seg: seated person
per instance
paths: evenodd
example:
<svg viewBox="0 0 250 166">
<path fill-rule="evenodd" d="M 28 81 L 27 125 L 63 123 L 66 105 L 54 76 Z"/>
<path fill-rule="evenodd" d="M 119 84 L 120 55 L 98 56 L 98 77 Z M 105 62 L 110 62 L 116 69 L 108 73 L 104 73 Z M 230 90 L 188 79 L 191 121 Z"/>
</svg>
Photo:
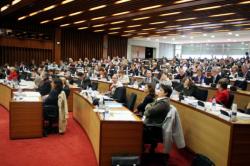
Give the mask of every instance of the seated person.
<svg viewBox="0 0 250 166">
<path fill-rule="evenodd" d="M 161 75 L 159 82 L 161 84 L 172 86 L 172 77 L 171 73 L 163 72 Z"/>
<path fill-rule="evenodd" d="M 146 84 L 144 90 L 144 92 L 148 95 L 144 98 L 143 102 L 138 105 L 136 111 L 135 109 L 135 113 L 137 113 L 142 116 L 144 113 L 145 112 L 145 108 L 147 105 L 148 104 L 153 102 L 155 97 L 155 87 L 151 84 Z"/>
<path fill-rule="evenodd" d="M 11 67 L 10 70 L 10 72 L 8 76 L 8 80 L 11 81 L 18 81 L 18 73 L 17 73 L 15 68 L 13 67 Z"/>
<path fill-rule="evenodd" d="M 218 89 L 214 97 L 216 99 L 216 103 L 224 105 L 224 106 L 228 104 L 229 100 L 229 92 L 227 88 L 229 80 L 228 82 L 228 79 L 224 78 L 223 78 L 221 79 L 220 79 L 217 85 L 217 89 Z M 211 101 L 212 101 L 212 97 L 211 99 L 208 100 Z"/>
<path fill-rule="evenodd" d="M 106 71 L 102 66 L 99 70 L 99 79 L 103 81 L 107 81 L 108 79 L 108 77 Z"/>
<path fill-rule="evenodd" d="M 177 88 L 178 91 L 182 93 L 183 93 L 184 96 L 194 96 L 196 89 L 197 88 L 190 77 L 185 77 L 184 79 L 183 77 L 182 84 L 181 82 L 180 87 Z"/>
<path fill-rule="evenodd" d="M 51 86 L 52 88 L 49 94 L 50 95 L 44 96 L 43 101 L 43 110 L 44 120 L 49 120 L 49 116 L 52 115 L 53 115 L 58 118 L 58 96 L 61 92 L 63 89 L 63 84 L 61 80 L 61 79 L 56 78 L 52 80 Z M 45 128 L 45 132 L 47 133 L 48 132 L 48 128 Z M 48 107 L 49 105 L 50 107 L 50 108 Z"/>
<path fill-rule="evenodd" d="M 197 73 L 196 71 L 197 75 L 193 78 L 194 83 L 198 84 L 202 84 L 204 82 L 205 76 L 203 74 L 202 69 L 197 69 Z"/>
<path fill-rule="evenodd" d="M 61 81 L 62 79 L 63 87 L 63 91 L 64 91 L 67 98 L 69 97 L 70 93 L 70 89 L 69 84 L 65 77 L 60 77 Z"/>
<path fill-rule="evenodd" d="M 129 70 L 129 74 L 133 76 L 138 76 L 139 72 L 135 64 L 131 64 L 131 69 Z"/>
<path fill-rule="evenodd" d="M 156 135 L 161 134 L 162 130 L 162 125 L 167 115 L 170 110 L 170 104 L 169 97 L 170 97 L 172 92 L 172 88 L 169 86 L 161 84 L 160 87 L 160 89 L 158 93 L 158 97 L 155 102 L 148 104 L 145 109 L 144 116 L 144 122 L 143 139 L 144 143 L 151 143 L 151 140 L 152 136 Z"/>
<path fill-rule="evenodd" d="M 118 77 L 120 78 L 118 78 L 121 83 L 125 84 L 129 84 L 130 81 L 128 75 L 125 75 L 125 72 L 122 70 L 121 69 L 118 73 Z"/>
<path fill-rule="evenodd" d="M 241 72 L 239 72 L 239 77 L 245 78 L 246 80 L 250 80 L 250 71 L 247 64 L 245 64 L 241 66 Z"/>
<path fill-rule="evenodd" d="M 78 80 L 75 81 L 75 82 L 78 86 L 79 87 L 85 90 L 86 89 L 89 87 L 91 87 L 91 80 L 87 77 L 85 73 L 79 72 L 78 75 Z"/>
<path fill-rule="evenodd" d="M 51 89 L 51 81 L 49 79 L 49 75 L 47 73 L 43 72 L 42 75 L 42 82 L 41 80 L 38 86 L 37 91 L 40 92 L 41 96 L 44 96 L 50 93 Z"/>
<path fill-rule="evenodd" d="M 232 67 L 230 73 L 229 78 L 232 78 L 233 79 L 238 77 L 238 67 L 239 66 L 235 65 L 233 66 Z"/>
<path fill-rule="evenodd" d="M 207 76 L 205 79 L 205 82 L 207 85 L 212 84 L 217 84 L 218 82 L 221 78 L 220 74 L 219 76 L 219 72 L 220 72 L 218 67 L 213 67 L 211 71 L 211 76 Z"/>
<path fill-rule="evenodd" d="M 183 67 L 180 67 L 177 75 L 176 75 L 174 79 L 177 79 L 182 80 L 186 75 L 185 71 L 184 71 Z"/>
<path fill-rule="evenodd" d="M 109 88 L 111 92 L 111 95 L 114 95 L 115 91 L 117 87 L 121 87 L 124 85 L 119 81 L 118 80 L 118 75 L 116 74 L 115 73 L 112 77 L 112 83 Z"/>
<path fill-rule="evenodd" d="M 143 85 L 147 84 L 151 84 L 156 85 L 158 83 L 158 79 L 152 76 L 152 72 L 149 70 L 147 70 L 146 74 L 146 78 L 143 80 L 141 84 Z"/>
</svg>

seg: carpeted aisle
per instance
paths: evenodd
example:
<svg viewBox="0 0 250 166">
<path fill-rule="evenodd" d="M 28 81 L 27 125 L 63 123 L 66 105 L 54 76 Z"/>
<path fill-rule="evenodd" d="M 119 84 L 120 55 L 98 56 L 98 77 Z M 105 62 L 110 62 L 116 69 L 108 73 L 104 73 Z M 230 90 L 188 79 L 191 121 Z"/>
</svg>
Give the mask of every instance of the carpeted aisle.
<svg viewBox="0 0 250 166">
<path fill-rule="evenodd" d="M 72 113 L 68 121 L 68 129 L 65 135 L 50 135 L 47 137 L 34 139 L 12 140 L 9 139 L 9 113 L 5 109 L 0 106 L 0 166 L 32 166 L 36 165 L 43 166 L 98 166 L 95 157 L 94 152 L 90 143 L 86 135 L 82 129 L 72 118 Z M 174 148 L 170 155 L 169 164 L 171 166 L 186 166 L 190 165 L 193 155 L 184 151 L 178 151 Z"/>
</svg>

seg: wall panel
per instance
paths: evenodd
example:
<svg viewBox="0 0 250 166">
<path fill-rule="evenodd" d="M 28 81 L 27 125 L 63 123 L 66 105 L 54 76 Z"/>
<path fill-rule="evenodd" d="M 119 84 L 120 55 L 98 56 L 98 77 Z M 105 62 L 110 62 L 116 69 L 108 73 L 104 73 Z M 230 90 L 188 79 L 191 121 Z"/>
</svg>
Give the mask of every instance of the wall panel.
<svg viewBox="0 0 250 166">
<path fill-rule="evenodd" d="M 0 65 L 2 65 L 6 63 L 8 63 L 12 65 L 16 62 L 20 63 L 22 61 L 28 64 L 30 63 L 33 58 L 37 64 L 39 63 L 40 65 L 41 61 L 43 61 L 47 59 L 51 60 L 50 61 L 54 60 L 53 55 L 53 53 L 51 49 L 44 49 L 30 48 L 14 47 L 10 47 L 0 46 Z"/>
<path fill-rule="evenodd" d="M 61 51 L 61 56 L 63 60 L 66 60 L 71 57 L 75 60 L 77 60 L 80 58 L 84 59 L 86 57 L 90 59 L 94 58 L 99 59 L 101 59 L 103 55 L 103 35 L 98 33 L 87 32 L 77 31 L 68 30 L 64 30 L 63 32 L 62 30 Z"/>
<path fill-rule="evenodd" d="M 127 57 L 127 46 L 128 42 L 127 38 L 120 37 L 108 36 L 108 56 L 113 57 L 117 56 L 120 57 Z"/>
</svg>

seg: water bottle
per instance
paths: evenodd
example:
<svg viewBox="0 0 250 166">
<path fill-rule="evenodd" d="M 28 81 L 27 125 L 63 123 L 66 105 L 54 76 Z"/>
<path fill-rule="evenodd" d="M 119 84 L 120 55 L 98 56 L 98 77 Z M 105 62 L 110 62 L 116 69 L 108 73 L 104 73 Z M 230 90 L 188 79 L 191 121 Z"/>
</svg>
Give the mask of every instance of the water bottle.
<svg viewBox="0 0 250 166">
<path fill-rule="evenodd" d="M 216 111 L 216 99 L 214 97 L 212 100 L 212 104 L 211 111 Z"/>
<path fill-rule="evenodd" d="M 232 122 L 236 122 L 237 120 L 237 104 L 234 103 L 232 106 L 231 120 Z"/>
</svg>

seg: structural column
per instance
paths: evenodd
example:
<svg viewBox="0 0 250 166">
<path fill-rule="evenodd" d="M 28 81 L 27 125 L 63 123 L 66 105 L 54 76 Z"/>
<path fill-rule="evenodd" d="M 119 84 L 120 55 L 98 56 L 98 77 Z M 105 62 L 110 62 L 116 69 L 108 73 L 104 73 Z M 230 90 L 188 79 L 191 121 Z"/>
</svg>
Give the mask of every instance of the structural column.
<svg viewBox="0 0 250 166">
<path fill-rule="evenodd" d="M 57 28 L 55 31 L 55 35 L 54 46 L 54 57 L 56 58 L 54 58 L 56 63 L 58 64 L 60 62 L 61 58 L 61 29 Z"/>
</svg>

